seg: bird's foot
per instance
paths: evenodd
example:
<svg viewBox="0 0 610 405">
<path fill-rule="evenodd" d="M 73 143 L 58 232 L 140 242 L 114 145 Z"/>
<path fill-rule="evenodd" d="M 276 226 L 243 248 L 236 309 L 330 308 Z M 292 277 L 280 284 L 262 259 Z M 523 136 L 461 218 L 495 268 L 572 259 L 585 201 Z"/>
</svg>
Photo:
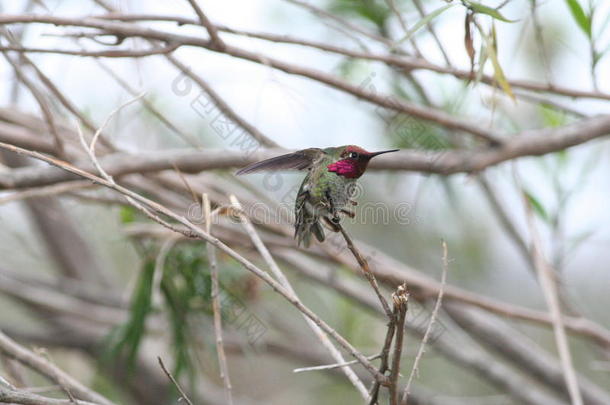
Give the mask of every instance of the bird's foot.
<svg viewBox="0 0 610 405">
<path fill-rule="evenodd" d="M 340 231 L 339 218 L 335 217 L 332 218 L 328 217 L 322 217 L 323 222 L 330 230 L 334 232 L 338 232 Z M 337 221 L 334 220 L 336 219 Z"/>
<path fill-rule="evenodd" d="M 341 211 L 340 212 L 351 218 L 354 218 L 356 214 L 355 213 L 355 212 L 345 209 L 341 209 Z"/>
</svg>

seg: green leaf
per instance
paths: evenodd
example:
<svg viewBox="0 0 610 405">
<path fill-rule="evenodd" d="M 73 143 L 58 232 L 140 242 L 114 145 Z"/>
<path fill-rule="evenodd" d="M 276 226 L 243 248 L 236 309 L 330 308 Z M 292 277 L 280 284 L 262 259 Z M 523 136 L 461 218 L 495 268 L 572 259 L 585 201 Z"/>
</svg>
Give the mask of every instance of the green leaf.
<svg viewBox="0 0 610 405">
<path fill-rule="evenodd" d="M 567 149 L 564 149 L 559 151 L 554 155 L 556 155 L 559 167 L 563 168 L 566 167 L 567 163 L 568 163 L 569 155 Z"/>
<path fill-rule="evenodd" d="M 505 22 L 510 23 L 518 21 L 516 20 L 512 20 L 508 19 L 501 14 L 498 10 L 484 5 L 479 3 L 468 0 L 464 0 L 470 10 L 476 13 L 484 14 L 490 16 L 495 19 Z"/>
<path fill-rule="evenodd" d="M 542 105 L 538 108 L 545 127 L 549 127 L 554 128 L 562 126 L 567 123 L 567 117 L 565 113 L 551 106 Z"/>
<path fill-rule="evenodd" d="M 491 61 L 492 65 L 494 69 L 494 77 L 504 92 L 515 101 L 517 101 L 512 91 L 512 89 L 505 76 L 502 68 L 499 62 L 496 51 L 497 47 L 495 31 L 495 25 L 492 25 L 492 32 L 490 36 L 486 36 L 482 31 L 481 33 L 486 43 L 486 50 Z"/>
<path fill-rule="evenodd" d="M 330 5 L 329 9 L 333 12 L 345 14 L 352 14 L 369 21 L 376 25 L 377 27 L 382 28 L 385 24 L 385 20 L 391 15 L 391 10 L 387 7 L 385 3 L 368 0 L 335 0 Z"/>
<path fill-rule="evenodd" d="M 578 1 L 579 0 L 565 0 L 568 6 L 573 17 L 579 26 L 587 36 L 588 38 L 592 38 L 592 28 L 591 17 L 587 16 L 584 10 Z"/>
<path fill-rule="evenodd" d="M 478 64 L 478 70 L 475 79 L 474 83 L 480 83 L 481 79 L 484 74 L 484 70 L 485 64 L 486 64 L 489 57 L 489 52 L 487 52 L 485 41 L 482 41 L 480 46 Z"/>
<path fill-rule="evenodd" d="M 420 20 L 408 31 L 406 35 L 397 42 L 397 45 L 402 43 L 408 39 L 416 32 L 424 26 L 431 22 L 435 18 L 441 14 L 448 9 L 454 6 L 454 4 L 448 4 L 437 9 L 430 13 Z"/>
<path fill-rule="evenodd" d="M 153 281 L 155 264 L 153 259 L 144 263 L 143 267 L 139 275 L 139 279 L 132 299 L 129 318 L 127 322 L 118 328 L 110 338 L 111 343 L 110 354 L 116 357 L 125 354 L 129 373 L 133 372 L 135 364 L 136 356 L 145 332 L 146 319 L 152 310 L 152 299 Z"/>
<path fill-rule="evenodd" d="M 549 218 L 550 218 L 547 212 L 543 206 L 532 194 L 527 191 L 523 191 L 528 201 L 530 206 L 536 215 L 537 215 L 542 219 L 547 222 L 549 222 Z"/>
<path fill-rule="evenodd" d="M 136 213 L 134 208 L 130 206 L 122 206 L 120 210 L 120 219 L 123 224 L 127 224 L 131 223 L 135 221 L 135 215 Z"/>
</svg>

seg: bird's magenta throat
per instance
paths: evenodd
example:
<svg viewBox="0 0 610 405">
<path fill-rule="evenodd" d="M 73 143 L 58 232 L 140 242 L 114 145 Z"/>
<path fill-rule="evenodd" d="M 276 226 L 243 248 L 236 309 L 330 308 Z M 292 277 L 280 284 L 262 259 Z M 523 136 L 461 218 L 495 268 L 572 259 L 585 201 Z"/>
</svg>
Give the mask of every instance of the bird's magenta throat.
<svg viewBox="0 0 610 405">
<path fill-rule="evenodd" d="M 361 176 L 363 172 L 359 164 L 355 161 L 351 159 L 343 159 L 331 164 L 327 166 L 329 172 L 334 172 L 338 175 L 348 178 L 357 178 Z"/>
</svg>

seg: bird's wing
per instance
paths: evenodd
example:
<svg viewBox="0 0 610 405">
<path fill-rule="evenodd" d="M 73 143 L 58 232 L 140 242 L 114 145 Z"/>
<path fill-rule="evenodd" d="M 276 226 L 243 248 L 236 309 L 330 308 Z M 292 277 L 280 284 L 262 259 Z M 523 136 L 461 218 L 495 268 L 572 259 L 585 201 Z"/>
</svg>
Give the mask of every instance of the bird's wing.
<svg viewBox="0 0 610 405">
<path fill-rule="evenodd" d="M 318 148 L 310 148 L 308 149 L 300 150 L 293 153 L 282 155 L 272 158 L 254 163 L 243 168 L 236 172 L 236 175 L 247 174 L 262 171 L 271 171 L 295 169 L 300 170 L 308 169 L 324 152 Z"/>
</svg>

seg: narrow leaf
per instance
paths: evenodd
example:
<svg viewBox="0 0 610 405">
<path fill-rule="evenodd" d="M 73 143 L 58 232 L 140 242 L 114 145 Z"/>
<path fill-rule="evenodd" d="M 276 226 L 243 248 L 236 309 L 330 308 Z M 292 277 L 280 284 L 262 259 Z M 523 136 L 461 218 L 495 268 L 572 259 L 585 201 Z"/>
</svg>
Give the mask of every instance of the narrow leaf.
<svg viewBox="0 0 610 405">
<path fill-rule="evenodd" d="M 486 64 L 489 57 L 489 53 L 487 51 L 486 45 L 485 41 L 482 41 L 479 52 L 478 66 L 477 75 L 476 73 L 475 83 L 479 84 L 484 73 L 484 68 Z"/>
<path fill-rule="evenodd" d="M 448 9 L 454 6 L 454 4 L 449 4 L 435 10 L 420 20 L 408 31 L 406 35 L 397 42 L 397 45 L 402 43 L 407 40 L 416 32 L 421 28 L 431 22 L 435 18 Z"/>
<path fill-rule="evenodd" d="M 568 6 L 573 17 L 579 26 L 587 36 L 588 38 L 592 38 L 592 33 L 591 20 L 589 16 L 588 17 L 578 0 L 565 0 Z"/>
<path fill-rule="evenodd" d="M 484 14 L 490 16 L 495 19 L 505 22 L 512 23 L 510 22 L 515 22 L 518 20 L 512 20 L 508 19 L 501 14 L 498 10 L 484 5 L 479 3 L 468 0 L 465 0 L 468 7 L 470 9 L 476 13 Z"/>
<path fill-rule="evenodd" d="M 469 12 L 466 14 L 465 25 L 465 35 L 464 42 L 467 54 L 470 60 L 470 73 L 472 77 L 474 70 L 474 66 L 475 50 L 473 45 L 472 30 L 472 22 L 473 14 Z"/>
<path fill-rule="evenodd" d="M 512 91 L 512 89 L 505 76 L 502 68 L 499 62 L 497 55 L 497 45 L 495 31 L 495 27 L 496 26 L 492 25 L 492 31 L 491 38 L 485 37 L 486 42 L 488 46 L 486 48 L 494 70 L 494 77 L 496 81 L 500 86 L 505 93 L 515 101 L 517 101 Z"/>
<path fill-rule="evenodd" d="M 547 212 L 541 203 L 530 193 L 526 191 L 524 191 L 524 193 L 533 211 L 542 219 L 548 222 L 549 218 L 549 216 Z"/>
</svg>

